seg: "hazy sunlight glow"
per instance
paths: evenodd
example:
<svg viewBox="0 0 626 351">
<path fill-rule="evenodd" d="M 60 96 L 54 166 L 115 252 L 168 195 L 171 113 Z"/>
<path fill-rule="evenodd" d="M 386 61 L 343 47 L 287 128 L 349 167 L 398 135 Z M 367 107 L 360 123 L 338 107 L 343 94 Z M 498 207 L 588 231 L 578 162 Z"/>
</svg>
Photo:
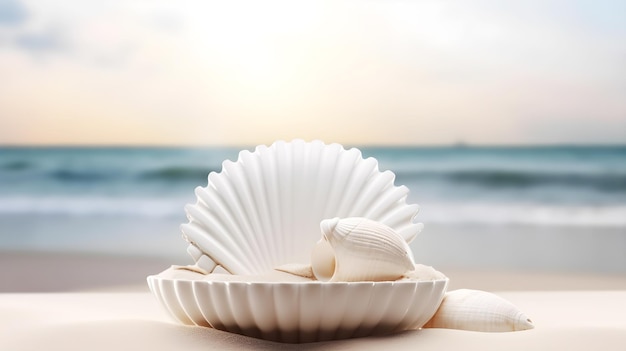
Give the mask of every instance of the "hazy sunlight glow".
<svg viewBox="0 0 626 351">
<path fill-rule="evenodd" d="M 118 1 L 106 2 L 62 0 L 53 4 L 14 0 L 26 15 L 0 24 L 0 144 L 122 144 L 197 145 L 269 143 L 277 139 L 305 138 L 356 144 L 443 144 L 461 141 L 481 144 L 626 143 L 626 101 L 623 90 L 625 82 L 626 24 L 611 13 L 622 11 L 623 4 L 582 2 L 564 9 L 551 0 L 487 5 L 480 1 L 320 1 L 185 1 L 175 4 L 164 1 Z"/>
</svg>

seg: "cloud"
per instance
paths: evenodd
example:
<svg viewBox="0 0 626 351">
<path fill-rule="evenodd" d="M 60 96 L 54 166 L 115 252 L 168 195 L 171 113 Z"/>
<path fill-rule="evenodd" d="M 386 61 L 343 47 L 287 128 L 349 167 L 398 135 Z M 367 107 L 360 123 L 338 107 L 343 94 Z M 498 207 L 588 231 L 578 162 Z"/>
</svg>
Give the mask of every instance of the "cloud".
<svg viewBox="0 0 626 351">
<path fill-rule="evenodd" d="M 366 1 L 329 3 L 264 1 L 241 7 L 241 3 L 185 1 L 179 3 L 140 1 L 109 2 L 66 0 L 53 3 L 33 2 L 29 14 L 12 38 L 10 50 L 0 51 L 0 116 L 12 116 L 11 128 L 21 123 L 29 141 L 103 143 L 255 143 L 296 137 L 324 139 L 348 143 L 448 143 L 461 139 L 471 143 L 493 143 L 622 141 L 624 134 L 612 131 L 624 125 L 626 110 L 623 99 L 626 76 L 623 25 L 601 23 L 608 10 L 597 10 L 592 18 L 580 7 L 543 6 L 541 2 L 435 1 Z M 62 116 L 77 132 L 51 135 L 46 125 Z M 123 138 L 114 131 L 121 126 L 129 132 Z M 43 65 L 31 56 L 51 57 Z"/>
<path fill-rule="evenodd" d="M 76 0 L 59 0 L 51 2 L 28 2 L 28 14 L 21 17 L 20 21 L 13 20 L 11 26 L 0 27 L 0 48 L 27 55 L 36 62 L 50 61 L 41 59 L 59 59 L 96 69 L 119 69 L 133 63 L 137 58 L 136 53 L 151 51 L 159 51 L 159 45 L 167 49 L 173 37 L 180 37 L 186 23 L 178 7 L 164 2 L 138 1 L 117 1 L 113 0 L 105 2 Z M 0 0 L 0 3 L 6 2 L 7 18 L 17 18 L 17 13 L 26 11 L 24 6 L 17 2 L 12 2 L 10 7 L 6 0 Z M 163 59 L 159 57 L 139 57 L 140 60 L 149 60 L 149 66 L 159 65 Z"/>
<path fill-rule="evenodd" d="M 19 25 L 25 22 L 28 17 L 28 13 L 25 7 L 21 2 L 13 0 L 0 0 L 0 26 L 8 26 Z"/>
<path fill-rule="evenodd" d="M 46 29 L 37 31 L 25 31 L 17 34 L 12 43 L 18 48 L 34 54 L 39 54 L 47 52 L 53 52 L 66 51 L 70 49 L 70 45 L 66 33 L 61 29 L 55 28 Z"/>
<path fill-rule="evenodd" d="M 147 23 L 161 30 L 176 33 L 183 29 L 185 25 L 184 19 L 180 14 L 173 12 L 159 11 L 149 16 Z"/>
<path fill-rule="evenodd" d="M 69 36 L 63 25 L 53 23 L 59 23 L 62 21 L 46 19 L 42 20 L 37 11 L 27 10 L 23 3 L 11 0 L 0 0 L 0 45 L 22 51 L 35 56 L 40 56 L 46 53 L 66 51 L 70 48 Z"/>
</svg>

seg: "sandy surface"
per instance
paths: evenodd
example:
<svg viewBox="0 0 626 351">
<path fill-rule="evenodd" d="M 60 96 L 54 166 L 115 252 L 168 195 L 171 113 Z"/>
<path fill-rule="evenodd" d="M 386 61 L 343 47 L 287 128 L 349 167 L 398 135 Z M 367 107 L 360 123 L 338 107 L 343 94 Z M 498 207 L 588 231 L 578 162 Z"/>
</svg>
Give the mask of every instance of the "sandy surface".
<svg viewBox="0 0 626 351">
<path fill-rule="evenodd" d="M 493 291 L 514 303 L 534 321 L 535 329 L 521 332 L 501 333 L 486 333 L 438 329 L 428 329 L 404 332 L 396 335 L 297 345 L 269 342 L 228 333 L 208 328 L 184 326 L 174 322 L 148 290 L 145 278 L 168 268 L 172 262 L 168 259 L 68 254 L 0 252 L 0 350 L 144 350 L 253 350 L 305 350 L 330 349 L 353 350 L 407 349 L 434 350 L 454 349 L 473 350 L 588 350 L 596 347 L 605 350 L 623 350 L 626 344 L 626 277 L 619 275 L 570 274 L 541 272 L 484 271 L 438 268 L 450 278 L 450 289 L 469 288 Z M 174 262 L 186 265 L 191 262 Z"/>
<path fill-rule="evenodd" d="M 186 262 L 174 262 L 170 259 L 160 258 L 135 257 L 53 253 L 21 252 L 0 252 L 0 292 L 57 292 L 80 291 L 149 291 L 145 279 L 148 275 L 156 274 L 170 267 L 172 263 L 183 264 L 192 264 L 191 259 Z M 466 270 L 456 267 L 439 267 L 434 267 L 450 278 L 449 290 L 463 288 L 468 288 L 492 291 L 555 290 L 626 290 L 626 275 L 620 274 L 563 273 L 559 272 L 500 270 Z"/>
<path fill-rule="evenodd" d="M 104 290 L 112 290 L 149 291 L 145 282 L 146 276 L 163 270 L 170 266 L 170 260 L 159 258 L 121 256 L 111 256 L 94 254 L 29 252 L 0 252 L 0 292 L 48 292 Z"/>
<path fill-rule="evenodd" d="M 626 312 L 626 291 L 572 291 L 528 292 L 499 292 L 498 294 L 514 303 L 534 320 L 535 329 L 519 332 L 487 333 L 439 329 L 427 329 L 403 332 L 395 335 L 296 345 L 270 342 L 223 332 L 209 328 L 175 325 L 149 293 L 68 293 L 46 294 L 0 294 L 0 350 L 129 350 L 133 349 L 157 351 L 162 350 L 322 350 L 329 349 L 352 350 L 414 350 L 587 350 L 591 349 L 622 350 L 626 344 L 626 321 L 623 317 Z"/>
</svg>

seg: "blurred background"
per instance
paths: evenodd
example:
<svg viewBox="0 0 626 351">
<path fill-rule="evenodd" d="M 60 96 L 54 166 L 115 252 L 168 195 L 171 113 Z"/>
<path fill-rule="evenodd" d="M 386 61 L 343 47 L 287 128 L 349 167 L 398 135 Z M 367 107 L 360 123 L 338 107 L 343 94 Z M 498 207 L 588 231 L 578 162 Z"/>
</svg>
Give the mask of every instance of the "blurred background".
<svg viewBox="0 0 626 351">
<path fill-rule="evenodd" d="M 318 139 L 361 149 L 364 155 L 378 158 L 381 169 L 396 172 L 396 183 L 410 188 L 409 202 L 422 206 L 418 219 L 426 224 L 423 233 L 411 244 L 418 262 L 432 265 L 451 277 L 452 286 L 492 289 L 626 289 L 626 3 L 622 1 L 255 1 L 125 1 L 61 0 L 48 1 L 0 0 L 0 291 L 56 291 L 144 285 L 145 276 L 165 269 L 170 264 L 190 264 L 178 227 L 186 221 L 183 205 L 194 202 L 193 188 L 206 185 L 208 172 L 221 170 L 223 160 L 236 160 L 238 151 L 277 140 Z"/>
</svg>

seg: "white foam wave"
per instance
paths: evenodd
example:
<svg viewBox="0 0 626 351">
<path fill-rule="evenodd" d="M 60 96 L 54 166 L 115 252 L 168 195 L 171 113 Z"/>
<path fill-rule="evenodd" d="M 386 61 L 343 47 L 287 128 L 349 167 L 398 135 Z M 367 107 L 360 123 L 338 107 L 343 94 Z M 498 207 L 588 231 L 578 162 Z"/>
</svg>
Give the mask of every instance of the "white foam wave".
<svg viewBox="0 0 626 351">
<path fill-rule="evenodd" d="M 562 205 L 525 204 L 473 203 L 439 203 L 437 204 L 422 204 L 421 210 L 418 216 L 419 220 L 428 223 L 465 223 L 488 224 L 508 224 L 554 226 L 588 226 L 611 227 L 626 227 L 626 205 L 609 205 L 596 206 Z"/>
<path fill-rule="evenodd" d="M 144 198 L 124 198 L 102 197 L 45 197 L 41 198 L 23 197 L 0 198 L 0 214 L 39 214 L 80 216 L 99 215 L 132 215 L 150 217 L 163 217 L 180 215 L 183 211 L 184 201 Z"/>
</svg>

